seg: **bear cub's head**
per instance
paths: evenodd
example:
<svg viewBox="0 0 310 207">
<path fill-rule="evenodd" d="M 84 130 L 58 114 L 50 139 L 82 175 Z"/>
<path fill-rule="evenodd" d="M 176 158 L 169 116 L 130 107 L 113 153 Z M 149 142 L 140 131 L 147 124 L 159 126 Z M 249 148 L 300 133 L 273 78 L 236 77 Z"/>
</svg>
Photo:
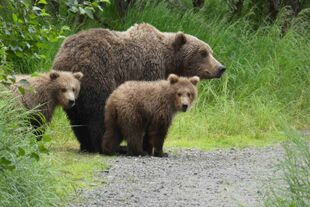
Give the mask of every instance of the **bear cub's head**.
<svg viewBox="0 0 310 207">
<path fill-rule="evenodd" d="M 84 75 L 80 72 L 76 72 L 72 73 L 73 72 L 57 71 L 53 71 L 49 73 L 50 83 L 50 87 L 52 91 L 53 100 L 55 100 L 57 105 L 59 105 L 66 109 L 73 107 L 75 104 L 75 102 L 78 97 L 80 90 L 80 82 L 83 76 Z"/>
<path fill-rule="evenodd" d="M 168 78 L 174 97 L 176 110 L 186 112 L 192 105 L 197 96 L 197 90 L 196 86 L 200 79 L 198 76 L 194 76 L 189 78 L 184 77 L 180 77 L 174 74 L 170 74 Z"/>
</svg>

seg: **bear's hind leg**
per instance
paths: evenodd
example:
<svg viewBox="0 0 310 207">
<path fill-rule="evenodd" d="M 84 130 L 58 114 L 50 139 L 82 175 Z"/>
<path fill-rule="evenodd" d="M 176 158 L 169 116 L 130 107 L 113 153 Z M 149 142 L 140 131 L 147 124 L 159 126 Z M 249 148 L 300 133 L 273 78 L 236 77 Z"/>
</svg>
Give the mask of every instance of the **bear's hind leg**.
<svg viewBox="0 0 310 207">
<path fill-rule="evenodd" d="M 120 143 L 122 142 L 122 138 L 120 133 L 114 129 L 107 128 L 102 139 L 102 143 L 101 148 L 102 153 L 108 155 L 114 155 L 120 152 L 121 150 Z"/>
<path fill-rule="evenodd" d="M 101 152 L 101 147 L 102 139 L 104 135 L 105 129 L 104 121 L 104 117 L 100 114 L 100 115 L 93 116 L 89 122 L 88 127 L 90 138 L 91 148 L 92 148 L 94 152 Z"/>
<path fill-rule="evenodd" d="M 80 151 L 83 152 L 93 152 L 93 151 L 89 138 L 90 136 L 89 131 L 87 125 L 87 120 L 85 120 L 85 115 L 81 113 L 83 110 L 82 108 L 78 109 L 77 108 L 77 104 L 76 106 L 70 109 L 65 110 L 66 113 L 70 121 L 71 127 L 74 133 L 80 144 Z"/>
<path fill-rule="evenodd" d="M 132 156 L 143 156 L 147 155 L 143 148 L 143 141 L 144 133 L 138 130 L 137 131 L 133 130 L 131 131 L 135 131 L 134 133 L 130 133 L 124 134 L 127 141 L 127 148 L 128 150 L 127 155 Z"/>
</svg>

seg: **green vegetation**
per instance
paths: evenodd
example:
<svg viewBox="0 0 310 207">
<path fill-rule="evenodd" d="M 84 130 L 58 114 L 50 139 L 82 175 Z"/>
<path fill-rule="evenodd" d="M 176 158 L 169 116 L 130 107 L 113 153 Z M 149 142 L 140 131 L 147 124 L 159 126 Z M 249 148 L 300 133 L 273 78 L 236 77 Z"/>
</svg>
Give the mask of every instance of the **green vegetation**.
<svg viewBox="0 0 310 207">
<path fill-rule="evenodd" d="M 17 98 L 12 94 L 3 86 L 1 86 L 0 99 L 0 204 L 1 207 L 13 206 L 15 207 L 34 206 L 60 206 L 72 198 L 76 198 L 75 191 L 78 188 L 82 188 L 94 187 L 102 182 L 94 179 L 94 175 L 97 170 L 102 170 L 106 167 L 102 156 L 98 155 L 79 154 L 77 144 L 71 132 L 67 133 L 69 126 L 62 113 L 58 110 L 55 115 L 56 121 L 52 122 L 51 126 L 41 142 L 37 142 L 34 136 L 32 127 L 28 124 L 28 119 L 30 111 L 26 111 L 19 103 Z M 63 127 L 64 121 L 67 129 Z M 50 149 L 47 155 L 47 147 Z"/>
<path fill-rule="evenodd" d="M 294 19 L 288 10 L 282 9 L 276 19 L 270 23 L 265 13 L 257 12 L 263 5 L 261 0 L 258 6 L 252 3 L 256 1 L 245 0 L 243 12 L 232 13 L 235 8 L 230 1 L 209 0 L 205 2 L 204 8 L 193 11 L 190 0 L 176 1 L 181 4 L 165 3 L 158 1 L 138 1 L 128 10 L 126 15 L 120 18 L 113 1 L 101 0 L 88 1 L 84 4 L 71 0 L 50 1 L 46 0 L 6 0 L 0 2 L 0 82 L 7 84 L 13 82 L 8 75 L 14 73 L 31 73 L 50 69 L 53 59 L 64 37 L 84 29 L 94 27 L 104 27 L 123 31 L 135 23 L 144 22 L 152 24 L 162 31 L 182 31 L 194 35 L 210 44 L 216 57 L 227 66 L 227 73 L 220 80 L 206 80 L 199 84 L 199 98 L 196 105 L 189 113 L 178 114 L 168 135 L 166 146 L 173 147 L 192 147 L 206 149 L 230 147 L 262 146 L 285 140 L 287 136 L 282 132 L 289 128 L 298 129 L 309 129 L 310 125 L 310 52 L 310 8 L 301 11 Z M 1 92 L 0 107 L 0 206 L 62 206 L 79 187 L 92 187 L 99 183 L 93 176 L 96 171 L 105 168 L 104 157 L 97 155 L 87 155 L 78 153 L 78 146 L 65 115 L 60 109 L 56 111 L 54 118 L 47 131 L 46 139 L 50 142 L 37 143 L 28 126 L 26 117 L 28 112 L 16 105 L 16 99 L 9 98 L 6 92 Z M 303 172 L 288 171 L 288 175 L 298 175 Z M 49 152 L 42 155 L 47 146 Z M 305 155 L 309 152 L 304 150 Z M 5 91 L 2 87 L 0 91 Z M 292 169 L 297 169 L 295 165 Z"/>
<path fill-rule="evenodd" d="M 265 204 L 266 207 L 306 207 L 310 205 L 310 158 L 309 143 L 302 138 L 295 134 L 291 134 L 290 137 L 291 142 L 290 142 L 285 145 L 285 158 L 280 165 L 280 169 L 283 174 L 283 176 L 281 180 L 276 181 L 267 194 L 267 198 Z"/>
<path fill-rule="evenodd" d="M 0 206 L 13 206 L 17 207 L 28 206 L 50 206 L 60 204 L 60 199 L 56 191 L 58 185 L 53 185 L 57 180 L 53 170 L 49 170 L 48 162 L 38 162 L 43 152 L 45 140 L 38 144 L 27 121 L 28 112 L 20 106 L 13 95 L 6 90 L 4 86 L 1 86 L 0 99 L 0 168 Z"/>
</svg>

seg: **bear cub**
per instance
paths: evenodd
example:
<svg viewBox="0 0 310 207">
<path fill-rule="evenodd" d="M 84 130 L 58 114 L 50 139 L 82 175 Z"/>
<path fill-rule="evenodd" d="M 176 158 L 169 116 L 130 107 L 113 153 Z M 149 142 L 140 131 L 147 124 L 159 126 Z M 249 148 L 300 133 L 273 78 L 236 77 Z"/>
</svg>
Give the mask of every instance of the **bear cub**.
<svg viewBox="0 0 310 207">
<path fill-rule="evenodd" d="M 148 155 L 160 157 L 168 155 L 162 151 L 165 138 L 174 116 L 178 111 L 186 112 L 193 103 L 197 95 L 197 90 L 196 86 L 200 79 L 196 76 L 188 78 L 178 76 L 174 74 L 170 74 L 167 80 L 153 81 L 130 81 L 126 82 L 113 91 L 106 102 L 105 109 L 105 124 L 106 130 L 102 139 L 102 152 L 108 155 L 112 155 L 120 151 L 120 144 L 123 140 L 127 140 L 127 154 L 131 156 Z"/>
<path fill-rule="evenodd" d="M 13 91 L 17 92 L 18 88 L 21 87 L 25 89 L 25 93 L 20 95 L 21 101 L 25 108 L 30 109 L 35 109 L 38 113 L 33 114 L 33 118 L 31 119 L 31 123 L 36 130 L 43 125 L 45 120 L 48 123 L 51 119 L 56 106 L 60 106 L 64 108 L 70 108 L 74 106 L 75 102 L 78 97 L 80 89 L 80 81 L 84 75 L 80 72 L 74 72 L 76 73 L 61 71 L 50 71 L 52 72 L 39 74 L 38 76 L 33 77 L 30 75 L 15 75 L 16 83 L 12 87 Z M 36 131 L 37 135 L 42 135 L 43 132 Z"/>
</svg>

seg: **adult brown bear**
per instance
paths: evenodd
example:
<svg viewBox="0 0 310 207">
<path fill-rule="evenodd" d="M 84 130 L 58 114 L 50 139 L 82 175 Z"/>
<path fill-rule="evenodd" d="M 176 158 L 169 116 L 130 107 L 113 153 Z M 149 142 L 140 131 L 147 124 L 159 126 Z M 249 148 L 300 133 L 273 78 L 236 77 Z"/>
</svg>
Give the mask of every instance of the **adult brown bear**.
<svg viewBox="0 0 310 207">
<path fill-rule="evenodd" d="M 90 29 L 68 37 L 64 42 L 55 58 L 53 66 L 53 70 L 66 70 L 74 72 L 81 72 L 85 75 L 82 80 L 80 95 L 74 107 L 66 110 L 68 116 L 71 122 L 75 134 L 80 143 L 80 150 L 90 152 L 100 152 L 101 141 L 104 131 L 104 103 L 113 90 L 122 83 L 129 80 L 151 80 L 166 79 L 170 73 L 185 76 L 198 76 L 202 79 L 220 78 L 226 68 L 214 58 L 212 50 L 209 45 L 193 36 L 180 32 L 174 33 L 161 32 L 151 25 L 143 23 L 144 24 L 137 24 L 122 32 L 105 29 Z"/>
</svg>

